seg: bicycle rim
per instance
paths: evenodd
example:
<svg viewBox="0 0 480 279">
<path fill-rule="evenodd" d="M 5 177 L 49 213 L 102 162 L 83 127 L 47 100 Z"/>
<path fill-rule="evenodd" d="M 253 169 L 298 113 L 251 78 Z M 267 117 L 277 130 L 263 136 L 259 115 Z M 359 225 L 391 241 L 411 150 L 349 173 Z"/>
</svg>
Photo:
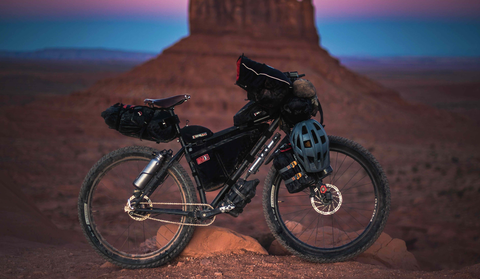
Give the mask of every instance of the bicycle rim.
<svg viewBox="0 0 480 279">
<path fill-rule="evenodd" d="M 151 258 L 168 249 L 179 236 L 183 225 L 166 224 L 148 219 L 148 216 L 174 222 L 184 222 L 185 217 L 173 215 L 151 215 L 131 216 L 124 210 L 128 200 L 132 195 L 133 188 L 132 183 L 148 162 L 151 159 L 139 156 L 129 156 L 113 163 L 97 176 L 85 206 L 85 215 L 87 216 L 96 239 L 107 249 L 106 254 L 125 258 L 145 260 Z M 186 203 L 184 190 L 174 171 L 170 168 L 165 180 L 148 199 L 143 200 L 149 207 L 148 202 Z M 162 208 L 186 208 L 178 206 L 162 206 Z"/>
<path fill-rule="evenodd" d="M 276 213 L 284 230 L 306 250 L 326 252 L 337 252 L 354 246 L 368 233 L 377 217 L 378 207 L 378 186 L 373 169 L 358 156 L 342 146 L 331 147 L 330 152 L 331 165 L 334 171 L 322 181 L 325 186 L 322 190 L 326 190 L 332 194 L 332 201 L 324 202 L 318 193 L 321 189 L 321 185 L 317 185 L 313 196 L 310 188 L 295 194 L 289 194 L 283 182 L 278 174 L 274 180 L 274 185 L 276 189 L 272 189 L 272 202 L 276 203 Z"/>
</svg>

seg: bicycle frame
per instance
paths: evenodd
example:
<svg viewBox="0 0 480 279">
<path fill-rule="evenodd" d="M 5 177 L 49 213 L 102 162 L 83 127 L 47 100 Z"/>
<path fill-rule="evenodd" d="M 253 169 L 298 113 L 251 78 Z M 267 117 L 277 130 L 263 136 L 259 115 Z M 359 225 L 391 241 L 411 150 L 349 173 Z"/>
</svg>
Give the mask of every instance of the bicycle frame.
<svg viewBox="0 0 480 279">
<path fill-rule="evenodd" d="M 215 209 L 203 212 L 201 217 L 205 218 L 211 217 L 224 212 L 217 207 L 236 182 L 247 169 L 249 165 L 255 161 L 259 152 L 278 127 L 280 119 L 280 117 L 276 117 L 254 146 L 238 168 L 224 184 L 219 192 L 210 205 Z M 178 123 L 175 123 L 175 128 L 179 135 L 179 141 L 181 145 L 181 149 L 162 166 L 155 176 L 148 182 L 138 200 L 136 204 L 136 207 L 146 194 L 147 197 L 152 194 L 155 190 L 163 181 L 166 177 L 166 172 L 174 162 L 178 162 L 185 156 L 195 181 L 200 198 L 200 202 L 203 204 L 208 204 L 205 191 L 198 176 L 195 165 L 187 148 L 192 144 L 186 144 L 180 132 L 180 127 Z M 147 212 L 178 215 L 192 217 L 199 217 L 201 216 L 195 216 L 195 212 L 191 212 L 178 209 L 163 209 L 159 208 L 141 209 L 137 208 L 137 212 Z M 257 124 L 268 119 L 257 119 Z M 174 115 L 173 107 L 170 112 L 173 117 Z M 276 146 L 271 146 L 272 148 Z"/>
</svg>

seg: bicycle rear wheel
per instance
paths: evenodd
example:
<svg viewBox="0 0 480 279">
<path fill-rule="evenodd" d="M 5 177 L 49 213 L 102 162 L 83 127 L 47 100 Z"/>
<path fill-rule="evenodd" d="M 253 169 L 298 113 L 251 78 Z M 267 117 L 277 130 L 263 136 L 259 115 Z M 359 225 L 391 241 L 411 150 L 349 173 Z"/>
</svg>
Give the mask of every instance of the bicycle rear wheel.
<svg viewBox="0 0 480 279">
<path fill-rule="evenodd" d="M 277 240 L 290 252 L 310 261 L 319 262 L 332 262 L 343 261 L 354 257 L 364 251 L 373 244 L 383 230 L 387 219 L 390 207 L 390 194 L 386 177 L 378 162 L 366 149 L 351 140 L 334 136 L 329 136 L 330 144 L 330 156 L 333 172 L 323 180 L 323 184 L 312 186 L 299 193 L 289 194 L 278 172 L 272 167 L 266 179 L 263 196 L 263 206 L 267 223 Z M 331 198 L 325 199 L 325 192 L 331 193 Z"/>
<path fill-rule="evenodd" d="M 81 189 L 78 204 L 79 220 L 84 233 L 90 243 L 98 253 L 109 261 L 124 268 L 137 268 L 154 267 L 164 264 L 179 254 L 188 243 L 192 236 L 195 227 L 182 224 L 193 222 L 192 218 L 170 215 L 128 214 L 127 204 L 132 195 L 134 189 L 133 182 L 143 169 L 153 157 L 154 149 L 146 147 L 132 146 L 113 151 L 105 156 L 95 164 L 87 175 Z M 154 202 L 169 203 L 157 207 L 188 210 L 194 210 L 194 206 L 184 204 L 197 202 L 193 185 L 187 173 L 178 163 L 174 163 L 167 171 L 167 176 L 163 182 L 149 197 L 144 199 L 144 207 L 155 207 Z M 153 220 L 151 218 L 161 219 L 172 223 L 164 223 Z M 183 203 L 183 205 L 171 205 L 171 203 Z"/>
</svg>

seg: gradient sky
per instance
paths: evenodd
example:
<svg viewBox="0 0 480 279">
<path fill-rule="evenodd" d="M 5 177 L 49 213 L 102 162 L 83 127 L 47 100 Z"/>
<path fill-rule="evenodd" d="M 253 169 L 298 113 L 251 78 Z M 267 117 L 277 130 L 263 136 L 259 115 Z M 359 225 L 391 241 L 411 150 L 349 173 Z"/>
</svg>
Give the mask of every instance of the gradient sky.
<svg viewBox="0 0 480 279">
<path fill-rule="evenodd" d="M 26 51 L 49 47 L 98 47 L 138 51 L 159 52 L 188 34 L 188 0 L 38 0 L 1 0 L 0 5 L 0 50 Z M 321 45 L 330 51 L 333 55 L 382 56 L 480 56 L 480 0 L 315 0 L 317 25 L 321 38 Z"/>
</svg>

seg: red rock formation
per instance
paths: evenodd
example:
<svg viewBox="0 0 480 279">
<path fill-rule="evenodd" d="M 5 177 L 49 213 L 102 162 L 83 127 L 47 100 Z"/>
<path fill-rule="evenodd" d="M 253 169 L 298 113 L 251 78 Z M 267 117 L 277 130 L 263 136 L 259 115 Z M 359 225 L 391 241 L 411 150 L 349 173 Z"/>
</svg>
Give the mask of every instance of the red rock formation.
<svg viewBox="0 0 480 279">
<path fill-rule="evenodd" d="M 376 137 L 401 138 L 404 142 L 420 137 L 439 137 L 444 129 L 438 128 L 446 122 L 455 122 L 437 111 L 410 105 L 401 100 L 396 93 L 364 77 L 357 75 L 344 67 L 326 51 L 319 46 L 313 16 L 313 7 L 310 1 L 285 0 L 241 1 L 192 0 L 190 7 L 190 22 L 191 34 L 165 50 L 157 57 L 115 78 L 102 80 L 88 90 L 77 95 L 69 102 L 80 103 L 87 99 L 89 110 L 96 109 L 95 114 L 99 113 L 109 105 L 118 102 L 141 104 L 145 98 L 161 98 L 179 94 L 190 94 L 193 99 L 176 109 L 181 120 L 189 119 L 191 124 L 206 125 L 214 131 L 233 125 L 233 115 L 245 104 L 246 92 L 234 85 L 236 74 L 235 60 L 243 53 L 250 58 L 284 71 L 298 70 L 317 87 L 318 97 L 323 106 L 328 132 L 348 137 L 357 136 L 364 138 Z M 426 117 L 431 119 L 419 121 L 419 117 Z M 418 133 L 404 133 L 405 129 Z M 443 124 L 436 120 L 442 118 Z"/>
<path fill-rule="evenodd" d="M 384 266 L 390 268 L 409 270 L 418 270 L 419 266 L 417 261 L 412 253 L 408 252 L 405 241 L 397 238 L 393 239 L 387 233 L 382 233 L 375 243 L 363 253 L 353 259 L 356 261 L 370 264 Z M 329 228 L 324 230 L 324 234 L 319 236 L 320 239 L 325 239 L 327 242 L 327 246 L 331 244 L 331 232 L 334 232 L 336 241 L 342 241 L 342 238 L 355 238 L 360 232 L 351 232 L 347 233 L 336 228 L 327 227 Z M 285 249 L 277 240 L 273 241 L 268 250 L 269 254 L 274 255 L 290 255 L 290 252 Z M 286 222 L 287 227 L 291 228 L 293 233 L 298 233 L 304 230 L 303 225 L 290 221 Z M 309 235 L 307 233 L 303 235 Z"/>
<path fill-rule="evenodd" d="M 180 255 L 186 257 L 202 258 L 222 254 L 228 254 L 233 253 L 238 254 L 242 254 L 246 251 L 262 254 L 268 254 L 266 250 L 254 239 L 252 237 L 240 234 L 229 229 L 213 226 L 201 227 L 196 228 L 192 239 Z M 160 227 L 157 233 L 157 237 L 156 242 L 161 246 L 165 245 L 162 240 L 171 238 L 172 232 L 176 231 L 178 226 L 171 224 L 167 224 Z"/>
<path fill-rule="evenodd" d="M 297 1 L 299 0 L 281 0 L 283 1 L 269 0 L 262 1 L 254 0 L 191 0 L 189 8 L 190 28 L 190 33 L 193 35 L 199 34 L 218 35 L 235 34 L 239 36 L 255 37 L 264 40 L 283 38 L 302 40 L 316 44 L 318 44 L 319 38 L 314 23 L 314 9 L 311 0 Z"/>
</svg>

